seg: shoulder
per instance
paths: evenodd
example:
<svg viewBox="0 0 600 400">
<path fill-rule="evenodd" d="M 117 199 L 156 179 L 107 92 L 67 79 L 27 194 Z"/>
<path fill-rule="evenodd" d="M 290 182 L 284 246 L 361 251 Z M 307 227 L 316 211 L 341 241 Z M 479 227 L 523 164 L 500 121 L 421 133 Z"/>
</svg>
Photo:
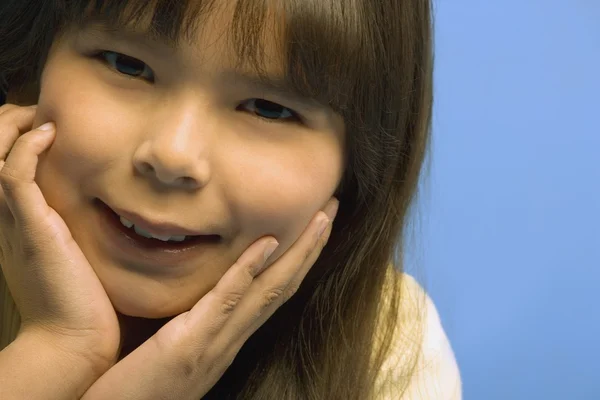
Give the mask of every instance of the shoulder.
<svg viewBox="0 0 600 400">
<path fill-rule="evenodd" d="M 422 339 L 419 360 L 414 371 L 412 371 L 408 387 L 400 400 L 462 400 L 462 382 L 458 366 L 453 350 L 442 325 L 437 308 L 430 297 L 413 277 L 407 274 L 402 274 L 402 295 L 400 317 L 404 323 L 399 325 L 399 332 L 396 333 L 390 354 L 383 367 L 392 371 L 401 370 L 397 362 L 402 360 L 402 352 L 406 350 L 406 335 L 404 331 L 408 327 L 417 327 Z M 398 400 L 392 395 L 379 400 Z"/>
<path fill-rule="evenodd" d="M 462 384 L 459 370 L 453 350 L 443 327 L 436 307 L 429 295 L 425 294 L 424 334 L 421 360 L 408 388 L 403 400 L 433 399 L 438 400 L 460 400 L 462 396 Z M 407 285 L 412 285 L 412 290 L 419 291 L 423 290 L 413 277 L 406 275 Z"/>
</svg>

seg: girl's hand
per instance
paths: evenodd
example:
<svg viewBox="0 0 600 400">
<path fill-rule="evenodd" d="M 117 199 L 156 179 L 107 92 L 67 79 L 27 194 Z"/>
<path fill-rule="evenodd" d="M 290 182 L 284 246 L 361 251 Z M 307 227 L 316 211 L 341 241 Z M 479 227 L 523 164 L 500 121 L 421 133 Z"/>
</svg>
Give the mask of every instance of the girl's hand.
<svg viewBox="0 0 600 400">
<path fill-rule="evenodd" d="M 40 154 L 49 148 L 55 136 L 55 126 L 45 132 L 39 129 L 30 131 L 36 112 L 35 107 L 21 107 L 7 103 L 0 108 L 0 266 L 23 321 L 18 335 L 33 335 L 38 339 L 84 356 L 94 363 L 94 368 L 101 370 L 100 375 L 116 362 L 120 338 L 118 319 L 110 301 L 96 274 L 72 236 L 64 221 L 47 203 L 34 179 Z"/>
<path fill-rule="evenodd" d="M 264 238 L 254 243 L 223 276 L 215 287 L 189 311 L 179 315 L 170 321 L 148 340 L 104 374 L 84 395 L 83 400 L 117 399 L 132 400 L 185 399 L 196 400 L 204 396 L 216 383 L 231 364 L 244 343 L 286 301 L 295 293 L 325 245 L 331 231 L 331 222 L 337 211 L 338 202 L 334 197 L 327 205 L 324 213 L 320 212 L 292 247 L 261 275 L 269 245 L 275 241 L 271 238 Z M 319 237 L 320 227 L 325 230 Z"/>
</svg>

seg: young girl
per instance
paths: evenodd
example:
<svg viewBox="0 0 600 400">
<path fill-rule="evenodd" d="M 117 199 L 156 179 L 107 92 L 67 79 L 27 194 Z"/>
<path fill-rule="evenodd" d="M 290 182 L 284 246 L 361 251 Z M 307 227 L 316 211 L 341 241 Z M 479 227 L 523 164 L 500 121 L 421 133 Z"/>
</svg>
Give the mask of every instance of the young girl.
<svg viewBox="0 0 600 400">
<path fill-rule="evenodd" d="M 0 77 L 8 104 L 0 107 L 0 325 L 0 398 L 5 399 L 383 399 L 461 399 L 461 383 L 455 360 L 432 302 L 412 278 L 402 273 L 403 235 L 428 145 L 432 102 L 432 41 L 430 5 L 426 0 L 217 1 L 117 0 L 7 0 L 0 7 Z"/>
</svg>

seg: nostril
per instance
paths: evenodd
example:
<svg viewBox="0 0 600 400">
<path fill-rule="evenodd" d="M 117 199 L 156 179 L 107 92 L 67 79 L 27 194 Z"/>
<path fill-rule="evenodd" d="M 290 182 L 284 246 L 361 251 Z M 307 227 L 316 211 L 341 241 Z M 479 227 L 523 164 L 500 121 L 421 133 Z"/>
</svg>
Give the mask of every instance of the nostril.
<svg viewBox="0 0 600 400">
<path fill-rule="evenodd" d="M 193 178 L 189 177 L 182 177 L 181 179 L 183 184 L 187 186 L 191 186 L 194 185 L 195 181 Z"/>
<path fill-rule="evenodd" d="M 142 164 L 142 166 L 143 172 L 150 173 L 154 172 L 154 167 L 150 164 L 146 162 Z"/>
<path fill-rule="evenodd" d="M 194 188 L 198 187 L 198 180 L 189 174 L 177 173 L 182 171 L 174 171 L 170 169 L 163 169 L 154 167 L 153 164 L 147 161 L 141 161 L 135 165 L 135 169 L 141 174 L 165 184 L 173 184 L 187 188 Z"/>
</svg>

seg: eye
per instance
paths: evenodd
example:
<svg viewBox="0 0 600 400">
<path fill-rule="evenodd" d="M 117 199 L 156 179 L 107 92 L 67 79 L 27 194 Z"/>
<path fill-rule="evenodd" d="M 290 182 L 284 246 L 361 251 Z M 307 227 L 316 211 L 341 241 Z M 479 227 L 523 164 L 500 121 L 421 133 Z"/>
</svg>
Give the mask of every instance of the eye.
<svg viewBox="0 0 600 400">
<path fill-rule="evenodd" d="M 276 122 L 300 122 L 301 120 L 300 116 L 294 111 L 279 104 L 262 99 L 253 98 L 246 101 L 244 104 L 248 104 L 247 109 L 262 120 L 269 123 Z"/>
<path fill-rule="evenodd" d="M 135 58 L 120 53 L 104 50 L 97 53 L 94 57 L 106 63 L 118 73 L 134 78 L 144 78 L 153 81 L 152 71 L 145 63 Z M 150 76 L 147 76 L 149 72 Z"/>
<path fill-rule="evenodd" d="M 138 59 L 113 51 L 103 50 L 96 53 L 93 57 L 109 65 L 111 69 L 122 75 L 124 75 L 133 79 L 140 78 L 153 82 L 154 78 L 151 70 L 145 63 Z M 247 107 L 238 106 L 246 109 L 255 115 L 264 122 L 272 123 L 275 122 L 302 122 L 301 117 L 293 110 L 276 103 L 264 99 L 254 98 L 246 101 Z"/>
</svg>

